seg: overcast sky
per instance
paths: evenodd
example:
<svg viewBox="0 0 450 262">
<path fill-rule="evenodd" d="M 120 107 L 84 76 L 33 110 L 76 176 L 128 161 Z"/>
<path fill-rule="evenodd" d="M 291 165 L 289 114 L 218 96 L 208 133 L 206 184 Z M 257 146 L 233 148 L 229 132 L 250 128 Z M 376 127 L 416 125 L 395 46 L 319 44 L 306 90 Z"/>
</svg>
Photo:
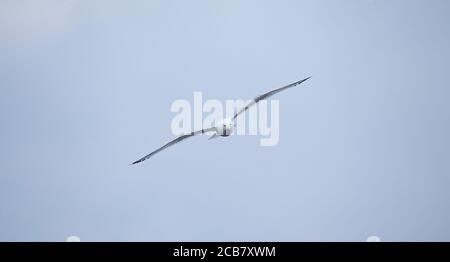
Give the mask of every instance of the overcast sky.
<svg viewBox="0 0 450 262">
<path fill-rule="evenodd" d="M 65 241 L 68 236 L 78 236 L 83 241 L 364 241 L 370 236 L 377 236 L 383 241 L 450 241 L 450 139 L 450 78 L 450 2 L 445 0 L 419 1 L 407 0 L 249 1 L 112 1 L 0 0 L 0 241 Z M 193 91 L 202 91 L 204 99 L 249 99 L 268 90 L 308 77 L 313 76 L 303 86 L 277 94 L 280 105 L 280 141 L 276 147 L 260 147 L 258 136 L 237 136 L 212 140 L 199 136 L 175 146 L 138 165 L 128 165 L 173 138 L 170 127 L 173 116 L 170 107 L 175 98 L 193 101 Z"/>
</svg>

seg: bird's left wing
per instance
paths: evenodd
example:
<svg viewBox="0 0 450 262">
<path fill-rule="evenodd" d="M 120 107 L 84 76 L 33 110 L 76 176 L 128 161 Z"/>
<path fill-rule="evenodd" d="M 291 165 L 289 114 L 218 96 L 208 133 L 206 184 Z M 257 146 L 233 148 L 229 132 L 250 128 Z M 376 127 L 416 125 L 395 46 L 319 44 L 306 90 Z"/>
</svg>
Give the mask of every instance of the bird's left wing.
<svg viewBox="0 0 450 262">
<path fill-rule="evenodd" d="M 257 103 L 261 100 L 265 99 L 277 93 L 287 89 L 298 85 L 309 79 L 311 77 L 307 77 L 307 78 L 301 80 L 288 85 L 274 90 L 268 92 L 259 96 L 252 100 L 243 108 L 236 113 L 232 119 L 233 120 L 235 120 L 240 114 L 244 112 L 250 107 Z"/>
<path fill-rule="evenodd" d="M 131 165 L 139 163 L 144 161 L 148 159 L 152 156 L 161 151 L 175 144 L 195 135 L 208 132 L 214 131 L 217 129 L 214 127 L 210 127 L 212 128 L 203 129 L 189 133 L 189 134 L 182 135 L 171 141 L 154 151 L 147 155 L 132 163 Z"/>
</svg>

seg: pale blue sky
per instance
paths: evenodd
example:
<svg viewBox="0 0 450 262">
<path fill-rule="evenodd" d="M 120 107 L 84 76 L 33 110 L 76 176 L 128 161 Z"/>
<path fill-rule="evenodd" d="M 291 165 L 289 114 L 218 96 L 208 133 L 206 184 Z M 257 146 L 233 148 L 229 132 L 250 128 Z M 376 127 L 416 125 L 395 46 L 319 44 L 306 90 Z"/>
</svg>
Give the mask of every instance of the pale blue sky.
<svg viewBox="0 0 450 262">
<path fill-rule="evenodd" d="M 373 234 L 385 241 L 450 241 L 450 168 L 449 155 L 450 83 L 448 71 L 450 67 L 450 5 L 448 1 L 351 0 L 333 1 L 105 1 L 0 0 L 0 241 L 62 241 L 73 234 L 85 241 L 363 241 Z M 176 146 L 137 166 L 127 165 L 171 139 L 170 123 L 173 117 L 170 106 L 175 99 L 193 99 L 193 91 L 202 91 L 205 99 L 249 99 L 260 93 L 312 75 L 304 87 L 280 93 L 280 141 L 277 147 L 259 147 L 259 137 L 243 136 L 208 141 L 206 137 L 197 137 Z"/>
</svg>

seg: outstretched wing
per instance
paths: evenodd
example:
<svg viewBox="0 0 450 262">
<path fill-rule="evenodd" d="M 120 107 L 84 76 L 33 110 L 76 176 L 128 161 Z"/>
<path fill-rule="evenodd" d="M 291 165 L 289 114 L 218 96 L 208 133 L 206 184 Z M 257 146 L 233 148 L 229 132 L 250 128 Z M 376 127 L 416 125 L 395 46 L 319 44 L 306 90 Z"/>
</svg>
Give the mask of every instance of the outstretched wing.
<svg viewBox="0 0 450 262">
<path fill-rule="evenodd" d="M 188 138 L 196 135 L 199 134 L 212 131 L 215 131 L 215 127 L 211 127 L 211 128 L 204 129 L 192 132 L 189 134 L 182 135 L 171 141 L 154 151 L 147 155 L 132 163 L 131 165 L 136 164 L 142 162 L 146 160 L 157 153 L 171 146 Z"/>
<path fill-rule="evenodd" d="M 244 112 L 250 107 L 257 103 L 261 100 L 265 99 L 275 94 L 284 90 L 298 85 L 309 79 L 310 77 L 304 79 L 293 83 L 288 85 L 271 91 L 261 95 L 257 97 L 251 101 L 243 108 L 236 113 L 232 119 L 233 120 L 235 120 L 240 114 Z"/>
</svg>

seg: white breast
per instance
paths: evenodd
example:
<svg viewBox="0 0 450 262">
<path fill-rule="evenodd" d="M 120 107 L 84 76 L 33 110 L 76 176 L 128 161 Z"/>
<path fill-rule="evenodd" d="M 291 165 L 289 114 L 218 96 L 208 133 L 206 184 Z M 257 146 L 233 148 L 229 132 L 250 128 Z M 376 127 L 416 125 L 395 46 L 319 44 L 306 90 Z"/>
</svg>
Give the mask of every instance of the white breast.
<svg viewBox="0 0 450 262">
<path fill-rule="evenodd" d="M 216 127 L 216 131 L 217 135 L 222 136 L 228 136 L 232 134 L 233 130 L 233 122 L 232 120 L 227 118 L 228 119 L 224 119 L 217 124 Z"/>
</svg>

